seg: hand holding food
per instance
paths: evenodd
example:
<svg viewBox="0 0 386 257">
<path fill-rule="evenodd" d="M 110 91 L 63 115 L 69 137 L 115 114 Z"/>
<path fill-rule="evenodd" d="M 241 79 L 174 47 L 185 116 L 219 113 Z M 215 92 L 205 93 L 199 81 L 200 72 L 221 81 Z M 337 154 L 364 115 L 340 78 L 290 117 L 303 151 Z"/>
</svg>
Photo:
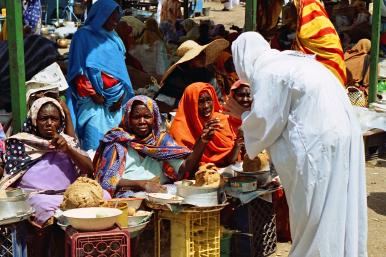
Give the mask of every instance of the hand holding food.
<svg viewBox="0 0 386 257">
<path fill-rule="evenodd" d="M 149 193 L 165 193 L 167 192 L 166 187 L 162 186 L 159 182 L 147 181 L 146 183 L 145 181 L 144 187 L 145 191 Z"/>
</svg>

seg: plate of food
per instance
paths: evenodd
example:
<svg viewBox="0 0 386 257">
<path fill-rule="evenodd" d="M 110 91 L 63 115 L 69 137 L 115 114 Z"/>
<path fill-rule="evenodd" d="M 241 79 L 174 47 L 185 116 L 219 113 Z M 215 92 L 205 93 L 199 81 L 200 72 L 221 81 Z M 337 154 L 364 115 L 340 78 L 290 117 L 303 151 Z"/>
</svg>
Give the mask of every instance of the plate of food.
<svg viewBox="0 0 386 257">
<path fill-rule="evenodd" d="M 149 201 L 160 204 L 180 204 L 185 199 L 179 196 L 166 193 L 148 193 L 147 195 Z"/>
<path fill-rule="evenodd" d="M 128 221 L 128 225 L 131 226 L 136 226 L 144 222 L 149 220 L 152 214 L 152 212 L 146 211 L 141 210 L 132 212 L 132 210 L 129 211 Z"/>
</svg>

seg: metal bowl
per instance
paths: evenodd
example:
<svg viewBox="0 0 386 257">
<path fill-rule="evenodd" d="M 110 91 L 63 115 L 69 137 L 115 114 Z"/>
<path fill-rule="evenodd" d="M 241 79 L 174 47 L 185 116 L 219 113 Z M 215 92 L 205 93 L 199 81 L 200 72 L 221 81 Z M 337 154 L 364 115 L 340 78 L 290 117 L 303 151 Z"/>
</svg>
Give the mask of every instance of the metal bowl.
<svg viewBox="0 0 386 257">
<path fill-rule="evenodd" d="M 57 45 L 61 48 L 67 48 L 68 46 L 68 40 L 66 39 L 60 38 L 62 39 L 58 39 L 57 41 Z"/>
<path fill-rule="evenodd" d="M 44 26 L 41 28 L 41 31 L 42 35 L 48 35 L 49 33 L 49 28 Z"/>
<path fill-rule="evenodd" d="M 12 220 L 15 218 L 19 218 L 23 217 L 27 215 L 31 215 L 33 211 L 32 207 L 28 204 L 26 200 L 27 198 L 25 194 L 24 193 L 16 196 L 6 197 L 0 197 L 0 224 L 5 222 L 8 220 Z"/>
<path fill-rule="evenodd" d="M 60 36 L 56 33 L 50 33 L 48 36 L 49 39 L 55 42 L 56 42 L 59 37 Z"/>
</svg>

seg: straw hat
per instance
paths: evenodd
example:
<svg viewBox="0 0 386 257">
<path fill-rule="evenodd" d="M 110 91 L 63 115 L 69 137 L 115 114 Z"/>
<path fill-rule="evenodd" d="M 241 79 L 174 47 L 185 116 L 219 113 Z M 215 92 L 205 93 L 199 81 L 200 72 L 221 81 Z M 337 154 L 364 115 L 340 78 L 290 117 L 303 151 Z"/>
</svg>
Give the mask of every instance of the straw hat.
<svg viewBox="0 0 386 257">
<path fill-rule="evenodd" d="M 176 53 L 181 58 L 169 68 L 165 73 L 162 79 L 162 83 L 166 79 L 179 64 L 189 61 L 193 59 L 199 55 L 203 51 L 205 51 L 206 60 L 205 63 L 206 66 L 215 62 L 220 53 L 229 46 L 229 42 L 224 39 L 217 39 L 206 45 L 200 45 L 194 41 L 190 40 L 186 41 L 179 46 Z"/>
</svg>

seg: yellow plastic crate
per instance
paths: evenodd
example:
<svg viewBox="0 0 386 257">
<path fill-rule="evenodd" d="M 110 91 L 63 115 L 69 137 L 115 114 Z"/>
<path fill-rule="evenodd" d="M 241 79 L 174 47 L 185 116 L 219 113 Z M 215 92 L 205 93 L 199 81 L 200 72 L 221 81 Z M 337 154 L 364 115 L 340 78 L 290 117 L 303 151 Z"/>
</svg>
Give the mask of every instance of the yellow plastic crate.
<svg viewBox="0 0 386 257">
<path fill-rule="evenodd" d="M 160 248 L 160 237 L 161 239 L 160 231 L 161 223 L 164 219 L 170 221 L 171 240 L 170 247 L 171 257 L 220 257 L 220 209 L 215 209 L 213 210 L 207 209 L 206 210 L 190 212 L 184 212 L 176 214 L 169 211 L 162 210 L 157 212 L 156 219 L 156 257 L 161 257 Z"/>
</svg>

